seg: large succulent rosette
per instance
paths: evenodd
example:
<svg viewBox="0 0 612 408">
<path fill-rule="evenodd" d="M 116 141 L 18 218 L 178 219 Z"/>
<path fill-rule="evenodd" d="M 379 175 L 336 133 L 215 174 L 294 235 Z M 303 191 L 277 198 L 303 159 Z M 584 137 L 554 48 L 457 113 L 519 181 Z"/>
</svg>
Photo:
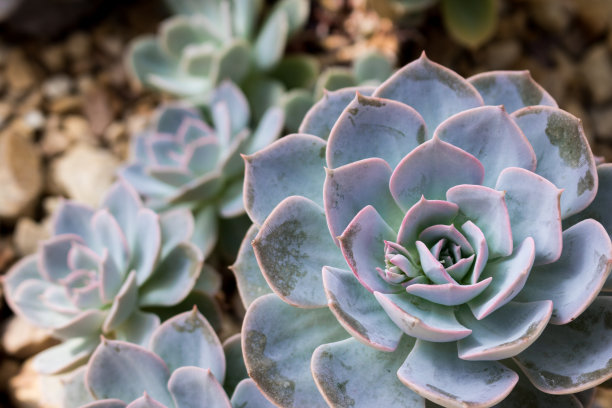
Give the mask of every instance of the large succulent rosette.
<svg viewBox="0 0 612 408">
<path fill-rule="evenodd" d="M 38 252 L 26 257 L 12 267 L 2 281 L 7 302 L 14 312 L 36 326 L 49 330 L 61 343 L 37 355 L 35 362 L 37 369 L 47 374 L 68 370 L 84 363 L 99 343 L 101 333 L 108 338 L 146 344 L 152 332 L 160 323 L 160 317 L 153 311 L 161 311 L 179 304 L 194 290 L 202 292 L 203 296 L 213 296 L 220 288 L 220 279 L 216 272 L 203 264 L 202 252 L 190 241 L 194 226 L 193 218 L 189 210 L 179 209 L 160 215 L 144 207 L 136 192 L 127 184 L 119 182 L 111 187 L 98 210 L 75 202 L 63 201 L 55 215 L 53 236 L 40 244 Z"/>
<path fill-rule="evenodd" d="M 298 134 L 286 136 L 260 152 L 246 157 L 245 205 L 254 225 L 245 239 L 234 269 L 247 311 L 243 328 L 243 346 L 248 373 L 269 398 L 281 407 L 424 407 L 426 400 L 448 407 L 529 406 L 582 406 L 575 394 L 612 378 L 612 299 L 599 294 L 612 286 L 608 278 L 612 256 L 609 209 L 610 184 L 609 167 L 597 169 L 579 119 L 558 108 L 554 100 L 524 72 L 489 72 L 465 79 L 423 57 L 401 69 L 376 89 L 345 89 L 327 94 L 307 115 Z M 595 214 L 604 224 L 585 217 Z"/>
<path fill-rule="evenodd" d="M 147 206 L 161 212 L 176 208 L 188 208 L 193 212 L 195 220 L 193 240 L 207 257 L 217 241 L 218 218 L 232 218 L 244 213 L 242 193 L 244 165 L 240 155 L 252 153 L 266 146 L 279 136 L 283 125 L 283 112 L 278 108 L 269 108 L 254 131 L 249 130 L 250 112 L 247 101 L 240 89 L 227 80 L 217 88 L 211 97 L 209 112 L 213 126 L 207 124 L 198 110 L 180 105 L 170 105 L 162 107 L 152 128 L 134 137 L 132 148 L 132 162 L 120 170 L 120 176 L 132 186 L 143 198 Z"/>
<path fill-rule="evenodd" d="M 202 406 L 213 408 L 270 408 L 275 407 L 260 392 L 252 380 L 248 379 L 241 352 L 240 333 L 230 337 L 222 344 L 208 321 L 196 308 L 173 317 L 161 324 L 152 334 L 148 346 L 142 346 L 118 340 L 103 339 L 87 364 L 72 374 L 65 389 L 64 405 L 70 407 L 97 408 L 147 407 L 152 408 L 186 408 Z"/>
</svg>

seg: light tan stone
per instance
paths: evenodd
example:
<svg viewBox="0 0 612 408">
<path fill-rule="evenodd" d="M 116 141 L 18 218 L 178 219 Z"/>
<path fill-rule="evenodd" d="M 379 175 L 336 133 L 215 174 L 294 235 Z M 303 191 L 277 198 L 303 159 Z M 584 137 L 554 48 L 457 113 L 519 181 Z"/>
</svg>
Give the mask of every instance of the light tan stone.
<svg viewBox="0 0 612 408">
<path fill-rule="evenodd" d="M 66 154 L 55 160 L 52 166 L 52 177 L 54 181 L 69 197 L 81 202 L 94 206 L 98 205 L 102 197 L 115 179 L 115 173 L 119 163 L 118 159 L 107 150 L 80 143 L 69 150 Z"/>
<path fill-rule="evenodd" d="M 0 217 L 9 218 L 15 218 L 28 212 L 40 193 L 42 186 L 41 161 L 39 150 L 31 142 L 14 132 L 0 133 Z"/>
<path fill-rule="evenodd" d="M 28 359 L 23 365 L 18 375 L 12 378 L 9 382 L 9 393 L 14 404 L 19 408 L 62 408 L 63 394 L 63 384 L 60 376 L 47 376 L 39 374 L 34 368 L 32 359 Z"/>
<path fill-rule="evenodd" d="M 51 336 L 49 331 L 34 326 L 21 317 L 13 316 L 6 320 L 2 328 L 1 341 L 2 348 L 7 354 L 20 359 L 28 358 L 58 343 L 58 341 Z"/>
<path fill-rule="evenodd" d="M 47 239 L 50 235 L 50 231 L 45 225 L 36 222 L 30 218 L 26 217 L 22 217 L 18 221 L 16 225 L 13 239 L 18 253 L 22 256 L 28 255 L 36 252 L 40 241 Z"/>
</svg>

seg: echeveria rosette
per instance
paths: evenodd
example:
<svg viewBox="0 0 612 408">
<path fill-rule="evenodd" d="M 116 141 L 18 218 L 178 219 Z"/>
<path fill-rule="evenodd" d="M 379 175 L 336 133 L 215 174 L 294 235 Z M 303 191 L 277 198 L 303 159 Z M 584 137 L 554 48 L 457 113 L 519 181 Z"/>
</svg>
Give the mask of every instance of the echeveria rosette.
<svg viewBox="0 0 612 408">
<path fill-rule="evenodd" d="M 132 146 L 132 163 L 120 170 L 120 176 L 130 184 L 144 199 L 146 205 L 158 211 L 167 211 L 174 208 L 187 208 L 193 211 L 195 221 L 192 240 L 207 257 L 217 241 L 218 217 L 226 218 L 235 217 L 244 213 L 242 192 L 244 165 L 240 155 L 252 153 L 266 146 L 279 136 L 283 125 L 283 112 L 278 108 L 269 108 L 254 131 L 249 130 L 250 111 L 243 93 L 231 82 L 225 81 L 213 93 L 209 110 L 212 127 L 205 122 L 197 109 L 175 104 L 162 107 L 153 128 L 134 138 Z"/>
<path fill-rule="evenodd" d="M 243 328 L 243 346 L 248 373 L 269 398 L 282 407 L 352 406 L 423 407 L 426 399 L 447 407 L 486 407 L 501 403 L 516 407 L 528 400 L 539 406 L 582 406 L 573 394 L 588 389 L 612 377 L 612 330 L 605 318 L 612 310 L 612 299 L 598 294 L 612 286 L 607 279 L 612 258 L 609 225 L 582 217 L 563 230 L 562 221 L 581 212 L 592 203 L 599 187 L 595 163 L 578 118 L 559 109 L 553 99 L 524 72 L 496 71 L 465 79 L 423 57 L 396 72 L 378 88 L 346 89 L 328 93 L 307 115 L 298 134 L 286 136 L 260 152 L 246 157 L 245 207 L 254 224 L 247 235 L 233 269 L 247 310 Z"/>
<path fill-rule="evenodd" d="M 192 215 L 187 209 L 176 209 L 160 216 L 144 206 L 137 194 L 127 183 L 117 182 L 109 190 L 98 210 L 70 201 L 63 201 L 55 215 L 53 236 L 40 244 L 38 252 L 26 257 L 13 266 L 3 279 L 3 288 L 8 303 L 14 312 L 34 325 L 48 330 L 63 342 L 37 355 L 35 362 L 37 369 L 44 373 L 54 373 L 69 370 L 85 362 L 100 341 L 100 335 L 141 344 L 148 342 L 151 333 L 160 323 L 160 318 L 147 310 L 174 307 L 186 298 L 193 289 L 200 289 L 210 297 L 218 291 L 221 282 L 215 271 L 204 265 L 201 251 L 190 241 L 194 223 Z"/>
<path fill-rule="evenodd" d="M 138 345 L 118 340 L 102 339 L 87 365 L 76 371 L 68 382 L 69 388 L 64 400 L 65 406 L 80 406 L 89 408 L 132 407 L 189 408 L 204 405 L 213 408 L 243 407 L 248 408 L 270 408 L 274 407 L 259 391 L 252 381 L 247 376 L 240 348 L 240 334 L 230 337 L 222 344 L 209 323 L 195 308 L 191 311 L 181 313 L 164 322 L 153 332 L 147 345 Z M 231 402 L 227 395 L 232 395 Z"/>
<path fill-rule="evenodd" d="M 311 87 L 320 71 L 317 60 L 307 55 L 284 56 L 286 45 L 289 39 L 303 27 L 309 16 L 310 4 L 308 0 L 278 0 L 264 17 L 261 12 L 265 2 L 261 0 L 167 0 L 167 4 L 176 15 L 165 20 L 160 26 L 158 35 L 141 37 L 132 42 L 127 57 L 128 70 L 141 84 L 206 105 L 210 94 L 218 84 L 227 79 L 239 84 L 246 92 L 254 112 L 255 119 L 259 119 L 266 108 L 292 96 L 284 97 L 285 91 Z"/>
</svg>

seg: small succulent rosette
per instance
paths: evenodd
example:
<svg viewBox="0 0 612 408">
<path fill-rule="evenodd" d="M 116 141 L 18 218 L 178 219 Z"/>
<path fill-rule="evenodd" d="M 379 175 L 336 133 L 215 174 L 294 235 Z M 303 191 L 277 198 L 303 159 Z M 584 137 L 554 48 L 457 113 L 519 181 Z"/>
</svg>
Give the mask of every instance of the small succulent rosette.
<svg viewBox="0 0 612 408">
<path fill-rule="evenodd" d="M 248 373 L 270 400 L 282 407 L 352 406 L 423 407 L 431 402 L 447 407 L 533 406 L 582 407 L 576 394 L 612 378 L 612 328 L 608 318 L 612 312 L 612 299 L 599 293 L 612 288 L 609 276 L 612 259 L 611 231 L 612 167 L 596 165 L 579 119 L 558 108 L 554 100 L 525 72 L 505 71 L 487 72 L 466 79 L 423 57 L 405 66 L 377 88 L 345 89 L 328 93 L 307 115 L 298 134 L 286 136 L 263 150 L 246 157 L 245 207 L 254 224 L 243 242 L 234 270 L 242 299 L 248 308 L 243 325 L 243 347 Z"/>
<path fill-rule="evenodd" d="M 131 45 L 127 58 L 128 71 L 141 84 L 189 99 L 197 104 L 206 104 L 207 95 L 223 80 L 228 79 L 240 85 L 246 92 L 256 119 L 260 118 L 266 108 L 278 102 L 285 91 L 295 88 L 310 88 L 320 72 L 317 60 L 307 55 L 284 56 L 285 48 L 289 38 L 298 32 L 307 21 L 310 11 L 310 2 L 306 0 L 278 0 L 265 16 L 261 18 L 264 1 L 257 0 L 166 0 L 167 5 L 176 15 L 161 23 L 158 36 L 147 36 L 136 39 Z"/>
<path fill-rule="evenodd" d="M 192 214 L 188 210 L 179 209 L 160 215 L 144 207 L 136 192 L 127 183 L 119 182 L 112 186 L 97 210 L 75 202 L 63 201 L 55 215 L 53 236 L 41 244 L 37 253 L 24 258 L 12 267 L 2 281 L 7 302 L 14 312 L 34 325 L 48 330 L 63 342 L 37 355 L 35 365 L 40 372 L 50 374 L 69 370 L 84 363 L 100 342 L 100 335 L 146 345 L 152 332 L 160 323 L 160 319 L 152 310 L 161 311 L 179 304 L 195 289 L 213 296 L 220 288 L 220 279 L 216 272 L 203 264 L 202 252 L 190 241 L 194 226 Z"/>
<path fill-rule="evenodd" d="M 217 241 L 218 219 L 235 217 L 244 213 L 242 193 L 244 166 L 241 154 L 250 154 L 268 145 L 281 134 L 283 123 L 283 111 L 279 108 L 269 108 L 253 132 L 249 129 L 250 111 L 244 95 L 233 83 L 225 81 L 214 91 L 211 101 L 210 112 L 213 128 L 205 122 L 198 110 L 175 104 L 162 107 L 152 129 L 134 137 L 132 148 L 132 162 L 119 171 L 120 176 L 142 196 L 146 205 L 158 211 L 166 211 L 177 208 L 186 208 L 194 212 L 195 224 L 192 240 L 202 250 L 205 257 L 209 254 Z"/>
<path fill-rule="evenodd" d="M 167 320 L 154 330 L 147 345 L 139 345 L 119 340 L 102 339 L 86 366 L 79 368 L 65 380 L 64 405 L 70 407 L 97 408 L 145 407 L 154 408 L 187 408 L 203 406 L 214 408 L 274 408 L 273 404 L 264 397 L 247 374 L 243 361 L 239 334 L 230 337 L 222 344 L 211 325 L 195 307 L 190 311 L 181 313 Z"/>
</svg>

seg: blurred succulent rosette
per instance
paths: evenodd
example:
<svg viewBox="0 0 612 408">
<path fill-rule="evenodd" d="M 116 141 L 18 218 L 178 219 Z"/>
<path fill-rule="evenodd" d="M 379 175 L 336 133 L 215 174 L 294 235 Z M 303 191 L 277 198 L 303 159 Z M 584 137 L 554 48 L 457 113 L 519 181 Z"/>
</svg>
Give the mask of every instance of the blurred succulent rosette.
<svg viewBox="0 0 612 408">
<path fill-rule="evenodd" d="M 161 107 L 151 128 L 134 137 L 132 147 L 132 162 L 120 170 L 120 176 L 140 194 L 148 207 L 163 212 L 178 208 L 187 209 L 193 212 L 195 222 L 192 240 L 202 251 L 205 257 L 209 255 L 217 241 L 219 218 L 232 218 L 244 214 L 242 192 L 244 164 L 240 154 L 250 154 L 266 146 L 277 138 L 282 130 L 284 114 L 280 108 L 273 107 L 268 109 L 253 132 L 249 129 L 250 111 L 244 94 L 232 82 L 224 81 L 213 93 L 209 104 L 210 108 L 203 113 L 196 108 L 176 103 Z M 208 116 L 209 125 L 202 115 Z"/>
<path fill-rule="evenodd" d="M 124 182 L 117 182 L 109 190 L 98 209 L 70 201 L 62 201 L 55 215 L 52 237 L 41 243 L 37 252 L 24 258 L 14 265 L 3 278 L 2 283 L 7 302 L 14 312 L 36 326 L 47 330 L 63 342 L 38 354 L 35 359 L 35 366 L 41 373 L 56 373 L 66 371 L 85 363 L 100 341 L 100 336 L 146 345 L 152 333 L 160 324 L 160 316 L 185 310 L 182 303 L 203 305 L 215 319 L 216 308 L 211 297 L 220 289 L 220 278 L 215 270 L 204 264 L 202 252 L 191 241 L 194 228 L 193 216 L 187 209 L 176 209 L 160 215 L 144 207 L 136 191 Z"/>
<path fill-rule="evenodd" d="M 243 346 L 248 373 L 267 397 L 282 407 L 352 406 L 421 407 L 432 402 L 446 407 L 533 406 L 582 406 L 576 394 L 612 378 L 612 327 L 609 323 L 612 299 L 600 293 L 612 288 L 609 276 L 612 258 L 610 165 L 596 165 L 579 119 L 560 109 L 552 98 L 524 71 L 492 71 L 466 79 L 422 56 L 374 88 L 349 88 L 327 93 L 307 114 L 297 134 L 286 136 L 263 150 L 246 157 L 245 206 L 254 224 L 245 239 L 233 268 L 247 312 L 243 327 Z"/>
<path fill-rule="evenodd" d="M 201 406 L 204 401 L 207 407 L 222 408 L 240 407 L 261 408 L 271 408 L 275 407 L 260 392 L 252 380 L 248 379 L 241 352 L 240 333 L 230 337 L 222 344 L 213 328 L 195 306 L 192 311 L 183 312 L 167 320 L 154 330 L 147 345 L 138 345 L 120 340 L 102 339 L 87 365 L 78 369 L 68 377 L 64 400 L 65 406 L 90 408 L 117 407 L 185 408 Z"/>
</svg>

